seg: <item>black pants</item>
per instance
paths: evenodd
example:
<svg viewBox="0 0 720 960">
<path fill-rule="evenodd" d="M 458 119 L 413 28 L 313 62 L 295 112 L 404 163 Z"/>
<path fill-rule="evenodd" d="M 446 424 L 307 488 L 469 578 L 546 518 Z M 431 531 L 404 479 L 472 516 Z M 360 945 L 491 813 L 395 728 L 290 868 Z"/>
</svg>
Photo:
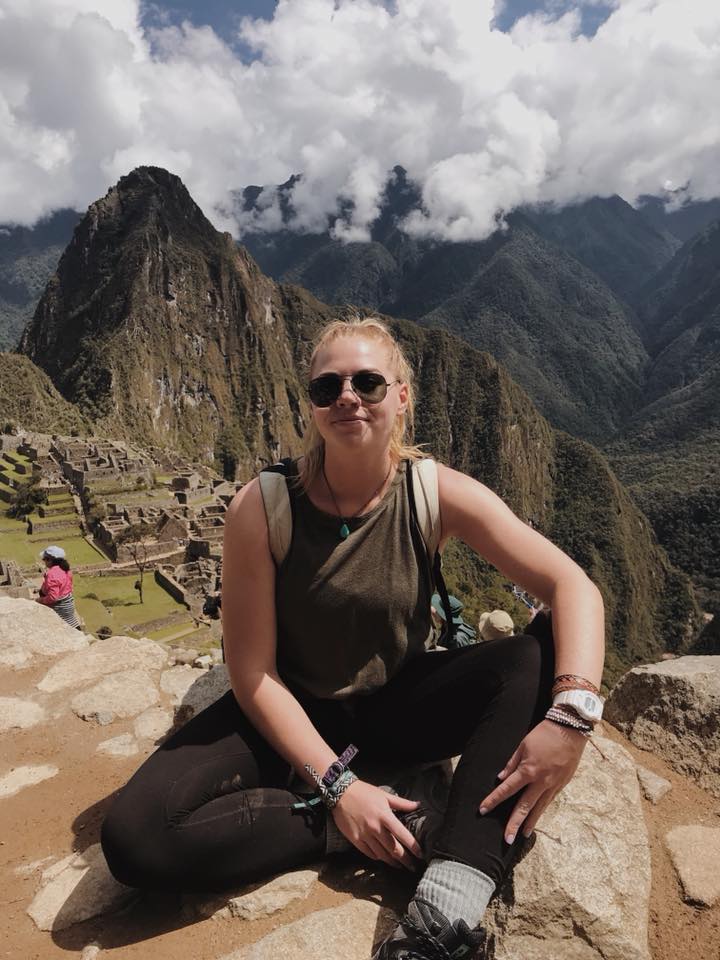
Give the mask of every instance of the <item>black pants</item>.
<svg viewBox="0 0 720 960">
<path fill-rule="evenodd" d="M 298 797 L 287 789 L 289 766 L 262 738 L 242 712 L 230 692 L 179 730 L 148 759 L 119 794 L 103 825 L 102 844 L 110 868 L 119 881 L 139 888 L 209 890 L 255 881 L 321 858 L 325 849 L 325 810 L 312 815 L 291 810 Z M 449 651 L 428 652 L 410 661 L 390 682 L 370 696 L 355 698 L 350 712 L 337 701 L 300 698 L 319 734 L 339 753 L 352 741 L 365 757 L 389 758 L 398 764 L 431 761 L 462 755 L 453 780 L 444 826 L 436 842 L 436 855 L 472 865 L 499 882 L 516 851 L 504 842 L 504 827 L 518 796 L 481 818 L 477 811 L 480 801 L 497 783 L 496 777 L 527 732 L 540 721 L 548 706 L 553 674 L 553 647 L 549 629 L 541 636 L 522 635 Z"/>
</svg>

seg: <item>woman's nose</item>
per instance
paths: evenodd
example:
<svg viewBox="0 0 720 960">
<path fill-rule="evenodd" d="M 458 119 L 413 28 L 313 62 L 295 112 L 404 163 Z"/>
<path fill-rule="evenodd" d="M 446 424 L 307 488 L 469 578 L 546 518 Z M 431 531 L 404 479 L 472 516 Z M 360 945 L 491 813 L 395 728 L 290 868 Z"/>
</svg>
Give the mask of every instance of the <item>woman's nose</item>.
<svg viewBox="0 0 720 960">
<path fill-rule="evenodd" d="M 352 385 L 352 376 L 347 376 L 342 378 L 342 386 L 341 391 L 337 399 L 337 402 L 359 402 L 359 397 L 355 392 Z"/>
</svg>

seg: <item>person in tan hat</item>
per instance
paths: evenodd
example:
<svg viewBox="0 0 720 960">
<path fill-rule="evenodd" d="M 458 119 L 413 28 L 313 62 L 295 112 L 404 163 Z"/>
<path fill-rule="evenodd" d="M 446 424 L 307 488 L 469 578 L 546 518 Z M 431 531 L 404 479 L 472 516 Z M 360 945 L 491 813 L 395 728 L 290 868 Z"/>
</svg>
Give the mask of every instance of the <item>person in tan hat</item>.
<svg viewBox="0 0 720 960">
<path fill-rule="evenodd" d="M 478 626 L 479 633 L 484 641 L 512 636 L 514 629 L 514 624 L 512 619 L 507 612 L 499 609 L 496 609 L 491 612 L 486 611 L 480 615 Z"/>
</svg>

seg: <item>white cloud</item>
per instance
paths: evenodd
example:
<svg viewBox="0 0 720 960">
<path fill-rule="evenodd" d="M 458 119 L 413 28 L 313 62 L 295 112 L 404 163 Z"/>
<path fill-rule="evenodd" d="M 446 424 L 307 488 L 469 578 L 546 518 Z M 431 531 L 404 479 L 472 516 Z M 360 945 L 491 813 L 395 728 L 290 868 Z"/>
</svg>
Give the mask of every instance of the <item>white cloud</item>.
<svg viewBox="0 0 720 960">
<path fill-rule="evenodd" d="M 631 200 L 644 193 L 659 193 L 667 182 L 687 186 L 684 195 L 702 198 L 720 195 L 720 99 L 720 4 L 715 0 L 612 0 L 613 11 L 592 39 L 580 34 L 580 8 L 597 5 L 596 0 L 552 0 L 555 12 L 525 17 L 507 35 L 492 28 L 496 7 L 491 0 L 292 0 L 280 0 L 273 21 L 242 21 L 242 39 L 258 57 L 245 63 L 208 28 L 166 27 L 145 38 L 140 28 L 136 0 L 0 0 L 0 220 L 26 223 L 59 206 L 84 207 L 133 166 L 144 163 L 165 166 L 181 176 L 197 201 L 218 226 L 239 229 L 229 215 L 231 191 L 250 183 L 277 184 L 302 171 L 292 195 L 299 229 L 321 230 L 351 200 L 351 219 L 336 221 L 334 234 L 346 240 L 365 238 L 391 167 L 400 163 L 423 188 L 424 210 L 408 220 L 408 230 L 459 239 L 481 238 L 495 228 L 498 216 L 527 201 L 566 202 L 592 195 L 618 193 Z M 271 229 L 280 223 L 276 196 L 264 194 L 261 223 Z"/>
</svg>

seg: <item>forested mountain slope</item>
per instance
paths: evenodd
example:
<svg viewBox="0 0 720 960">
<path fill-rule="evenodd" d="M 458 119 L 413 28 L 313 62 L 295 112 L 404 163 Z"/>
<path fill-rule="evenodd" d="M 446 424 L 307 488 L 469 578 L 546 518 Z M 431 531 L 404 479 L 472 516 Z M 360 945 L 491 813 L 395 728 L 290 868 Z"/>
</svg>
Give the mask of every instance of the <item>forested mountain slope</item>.
<svg viewBox="0 0 720 960">
<path fill-rule="evenodd" d="M 704 585 L 709 604 L 720 611 L 720 384 L 720 221 L 716 221 L 684 246 L 646 289 L 646 299 L 641 311 L 645 339 L 652 356 L 645 387 L 646 402 L 607 450 L 620 474 L 652 521 L 656 530 L 672 557 Z"/>
</svg>

